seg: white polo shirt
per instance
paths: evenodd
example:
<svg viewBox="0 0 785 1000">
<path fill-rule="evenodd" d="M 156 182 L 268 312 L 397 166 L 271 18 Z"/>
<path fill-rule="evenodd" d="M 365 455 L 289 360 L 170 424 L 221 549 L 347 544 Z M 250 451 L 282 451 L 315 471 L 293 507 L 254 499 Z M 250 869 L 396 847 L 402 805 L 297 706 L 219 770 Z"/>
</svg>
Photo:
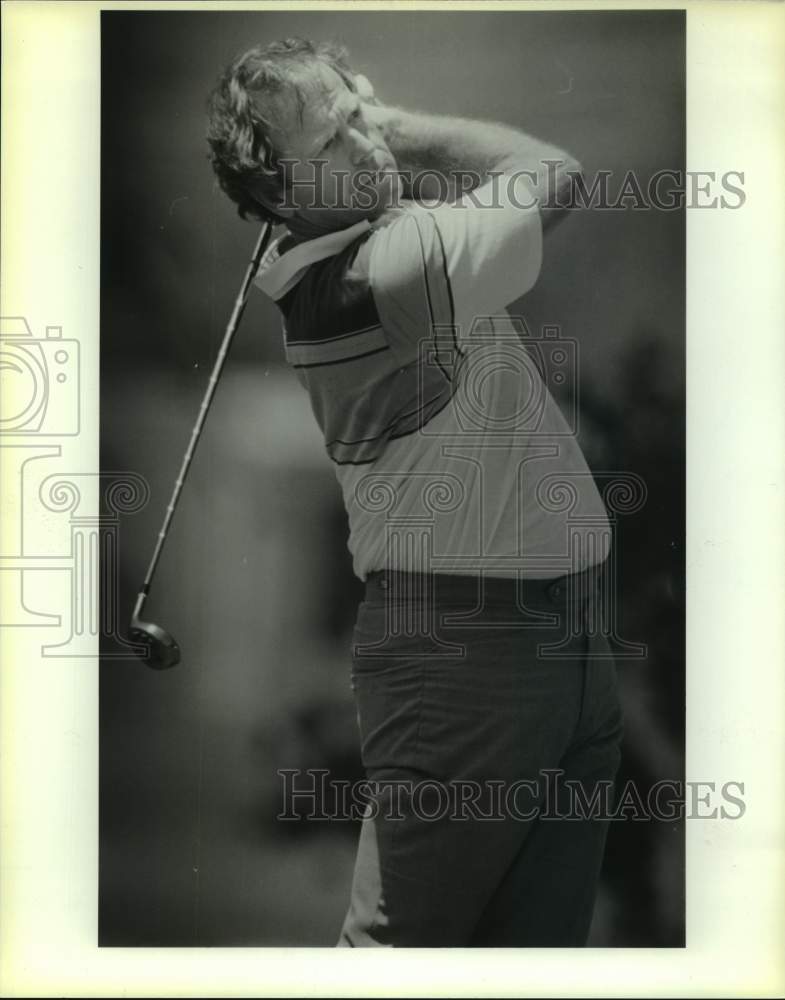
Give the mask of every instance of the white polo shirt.
<svg viewBox="0 0 785 1000">
<path fill-rule="evenodd" d="M 358 578 L 377 568 L 499 577 L 550 578 L 584 569 L 607 558 L 612 540 L 606 510 L 576 438 L 572 409 L 566 417 L 549 392 L 544 375 L 547 370 L 577 387 L 574 344 L 553 331 L 529 331 L 522 316 L 510 316 L 505 307 L 532 289 L 543 263 L 541 218 L 527 180 L 502 177 L 455 203 L 433 206 L 411 203 L 388 223 L 374 228 L 367 222 L 286 249 L 286 240 L 274 244 L 262 263 L 256 281 L 277 302 L 283 314 L 285 353 L 307 391 L 343 492 L 350 528 L 349 546 Z"/>
</svg>

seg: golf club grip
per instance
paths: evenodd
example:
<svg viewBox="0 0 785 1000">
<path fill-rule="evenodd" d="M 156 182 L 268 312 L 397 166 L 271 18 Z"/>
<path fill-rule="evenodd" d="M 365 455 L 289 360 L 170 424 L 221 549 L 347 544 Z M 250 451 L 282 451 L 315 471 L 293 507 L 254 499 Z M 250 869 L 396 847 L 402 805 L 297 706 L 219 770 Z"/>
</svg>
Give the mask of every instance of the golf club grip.
<svg viewBox="0 0 785 1000">
<path fill-rule="evenodd" d="M 274 224 L 267 222 L 263 226 L 231 314 L 199 411 L 166 512 L 162 527 L 158 534 L 156 545 L 144 581 L 141 593 L 146 597 L 149 592 L 151 583 L 193 456 L 200 437 L 231 342 L 241 319 L 252 283 L 272 234 Z"/>
</svg>

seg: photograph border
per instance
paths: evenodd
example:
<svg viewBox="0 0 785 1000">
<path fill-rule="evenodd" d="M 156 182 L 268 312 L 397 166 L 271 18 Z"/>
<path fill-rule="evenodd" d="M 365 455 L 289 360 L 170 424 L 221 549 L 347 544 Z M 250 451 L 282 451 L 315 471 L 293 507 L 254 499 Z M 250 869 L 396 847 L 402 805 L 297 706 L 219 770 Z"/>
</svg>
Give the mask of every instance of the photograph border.
<svg viewBox="0 0 785 1000">
<path fill-rule="evenodd" d="M 596 10 L 687 9 L 687 170 L 743 170 L 746 199 L 741 211 L 687 210 L 687 781 L 743 780 L 746 812 L 738 822 L 707 819 L 687 824 L 687 946 L 682 949 L 515 950 L 406 950 L 359 957 L 343 949 L 261 948 L 97 948 L 98 844 L 98 648 L 65 659 L 43 656 L 35 627 L 3 629 L 0 683 L 0 860 L 0 990 L 12 996 L 191 995 L 216 996 L 333 995 L 558 996 L 777 996 L 784 988 L 785 803 L 776 791 L 785 786 L 785 485 L 783 223 L 785 216 L 785 67 L 785 5 L 756 1 L 601 4 Z M 79 500 L 90 510 L 98 494 L 100 171 L 100 10 L 260 10 L 586 10 L 582 3 L 122 3 L 30 3 L 17 0 L 2 7 L 2 315 L 25 318 L 34 334 L 79 340 L 79 434 L 67 434 L 47 452 L 60 458 L 64 475 L 81 478 Z M 2 469 L 3 533 L 24 514 L 24 499 Z M 43 574 L 35 607 L 57 606 L 58 586 Z M 50 524 L 32 525 L 32 542 L 52 548 Z M 3 604 L 11 599 L 7 574 L 1 574 Z"/>
</svg>

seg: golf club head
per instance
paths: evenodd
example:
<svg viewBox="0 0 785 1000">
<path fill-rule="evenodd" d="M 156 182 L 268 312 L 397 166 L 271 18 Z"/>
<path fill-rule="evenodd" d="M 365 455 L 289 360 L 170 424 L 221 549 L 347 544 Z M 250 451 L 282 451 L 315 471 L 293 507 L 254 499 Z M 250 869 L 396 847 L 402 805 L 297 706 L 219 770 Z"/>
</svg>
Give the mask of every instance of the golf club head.
<svg viewBox="0 0 785 1000">
<path fill-rule="evenodd" d="M 133 642 L 143 644 L 147 650 L 147 655 L 144 659 L 146 664 L 153 669 L 160 670 L 171 668 L 180 662 L 180 648 L 173 636 L 156 624 L 143 621 L 134 614 L 129 627 L 129 637 Z"/>
</svg>

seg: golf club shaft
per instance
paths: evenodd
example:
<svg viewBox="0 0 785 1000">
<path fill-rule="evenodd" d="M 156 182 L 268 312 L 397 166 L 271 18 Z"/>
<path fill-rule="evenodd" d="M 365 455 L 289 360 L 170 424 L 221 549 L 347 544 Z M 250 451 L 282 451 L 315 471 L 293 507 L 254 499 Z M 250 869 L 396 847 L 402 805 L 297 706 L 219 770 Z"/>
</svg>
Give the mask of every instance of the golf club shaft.
<svg viewBox="0 0 785 1000">
<path fill-rule="evenodd" d="M 138 616 L 149 593 L 151 582 L 197 445 L 201 434 L 230 345 L 244 310 L 253 280 L 270 239 L 273 228 L 272 223 L 265 223 L 262 228 L 251 260 L 248 267 L 239 293 L 236 299 L 209 381 L 174 488 L 147 572 L 137 602 L 134 615 Z"/>
</svg>

